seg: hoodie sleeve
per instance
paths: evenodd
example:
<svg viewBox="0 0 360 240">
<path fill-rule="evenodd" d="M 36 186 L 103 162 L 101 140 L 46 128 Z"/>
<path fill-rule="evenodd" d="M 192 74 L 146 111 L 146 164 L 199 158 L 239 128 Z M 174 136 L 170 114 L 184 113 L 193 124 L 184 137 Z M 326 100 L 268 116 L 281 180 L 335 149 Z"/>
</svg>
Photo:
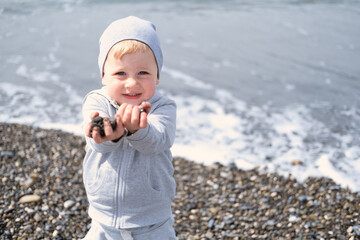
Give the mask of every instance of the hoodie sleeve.
<svg viewBox="0 0 360 240">
<path fill-rule="evenodd" d="M 174 101 L 168 99 L 165 103 L 158 105 L 148 116 L 148 125 L 145 129 L 141 129 L 126 138 L 132 146 L 134 148 L 140 152 L 150 154 L 158 153 L 170 149 L 173 144 L 175 139 L 176 127 L 176 105 Z"/>
<path fill-rule="evenodd" d="M 83 132 L 85 127 L 91 120 L 90 115 L 94 112 L 98 112 L 100 116 L 104 117 L 108 117 L 112 116 L 112 106 L 106 98 L 100 94 L 96 93 L 89 93 L 85 98 L 83 102 L 82 112 L 83 118 Z M 113 151 L 121 145 L 122 139 L 115 143 L 111 141 L 107 141 L 98 145 L 93 139 L 86 136 L 85 135 L 85 139 L 88 146 L 97 152 L 101 153 L 105 153 Z"/>
</svg>

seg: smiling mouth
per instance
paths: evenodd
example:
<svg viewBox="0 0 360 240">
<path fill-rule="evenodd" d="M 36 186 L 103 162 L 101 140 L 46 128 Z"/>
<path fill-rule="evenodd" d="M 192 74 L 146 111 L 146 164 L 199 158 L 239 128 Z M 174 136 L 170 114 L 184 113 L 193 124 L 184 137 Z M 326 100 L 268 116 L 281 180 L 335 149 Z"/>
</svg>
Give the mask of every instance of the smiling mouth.
<svg viewBox="0 0 360 240">
<path fill-rule="evenodd" d="M 124 97 L 130 99 L 134 99 L 141 98 L 139 97 L 143 94 L 139 93 L 134 93 L 136 94 L 123 94 Z"/>
</svg>

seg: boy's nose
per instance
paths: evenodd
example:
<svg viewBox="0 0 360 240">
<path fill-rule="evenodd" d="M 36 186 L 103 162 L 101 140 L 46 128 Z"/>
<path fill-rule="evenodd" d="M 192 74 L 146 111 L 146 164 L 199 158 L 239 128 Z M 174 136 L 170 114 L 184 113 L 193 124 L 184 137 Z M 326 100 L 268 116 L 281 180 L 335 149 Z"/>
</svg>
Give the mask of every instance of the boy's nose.
<svg viewBox="0 0 360 240">
<path fill-rule="evenodd" d="M 137 83 L 136 79 L 132 77 L 130 77 L 126 80 L 125 87 L 129 88 L 135 86 Z"/>
</svg>

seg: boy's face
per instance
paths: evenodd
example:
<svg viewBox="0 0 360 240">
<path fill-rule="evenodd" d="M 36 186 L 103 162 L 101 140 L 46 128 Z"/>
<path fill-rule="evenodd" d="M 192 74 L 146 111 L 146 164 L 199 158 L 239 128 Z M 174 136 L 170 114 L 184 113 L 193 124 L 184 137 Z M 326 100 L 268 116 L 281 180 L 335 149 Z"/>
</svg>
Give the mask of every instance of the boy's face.
<svg viewBox="0 0 360 240">
<path fill-rule="evenodd" d="M 157 65 L 153 54 L 151 50 L 149 50 L 143 53 L 139 52 L 126 54 L 120 59 L 114 58 L 114 54 L 110 51 L 107 59 L 104 65 L 104 71 L 103 82 L 107 85 L 110 98 L 116 101 L 120 105 L 124 103 L 139 105 L 144 101 L 149 100 L 154 95 L 156 88 L 159 82 L 157 76 Z"/>
</svg>

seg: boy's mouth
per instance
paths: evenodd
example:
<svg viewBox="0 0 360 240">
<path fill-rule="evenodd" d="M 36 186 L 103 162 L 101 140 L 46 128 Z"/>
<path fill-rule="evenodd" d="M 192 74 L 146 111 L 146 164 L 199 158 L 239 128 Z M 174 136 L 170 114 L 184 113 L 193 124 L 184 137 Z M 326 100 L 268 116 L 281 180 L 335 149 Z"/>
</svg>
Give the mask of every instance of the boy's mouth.
<svg viewBox="0 0 360 240">
<path fill-rule="evenodd" d="M 136 99 L 140 98 L 142 94 L 140 93 L 136 93 L 132 94 L 123 94 L 124 97 L 128 99 Z"/>
</svg>

